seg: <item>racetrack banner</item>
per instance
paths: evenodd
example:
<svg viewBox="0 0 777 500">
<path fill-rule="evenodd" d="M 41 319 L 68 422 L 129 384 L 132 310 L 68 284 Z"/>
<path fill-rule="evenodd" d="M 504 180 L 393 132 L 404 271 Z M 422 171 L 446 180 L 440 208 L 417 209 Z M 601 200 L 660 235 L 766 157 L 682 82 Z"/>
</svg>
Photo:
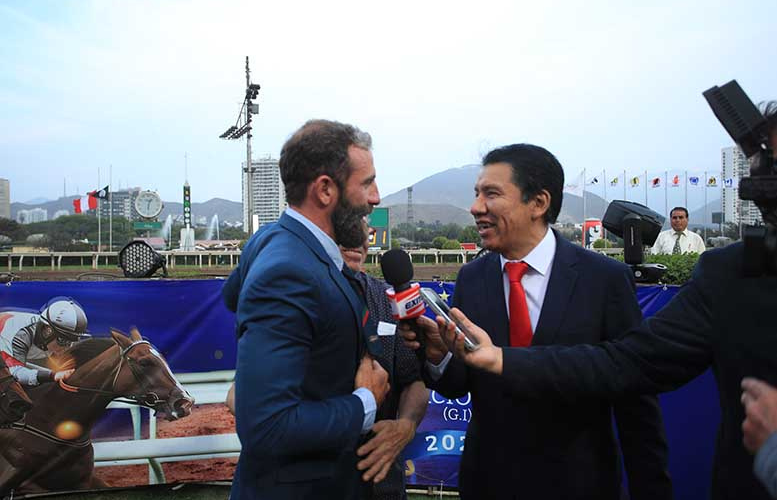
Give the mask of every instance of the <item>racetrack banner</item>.
<svg viewBox="0 0 777 500">
<path fill-rule="evenodd" d="M 109 486 L 126 486 L 161 482 L 231 480 L 239 444 L 235 437 L 234 420 L 223 405 L 236 360 L 235 318 L 223 305 L 220 292 L 224 280 L 151 280 L 96 282 L 18 282 L 0 288 L 0 348 L 21 357 L 20 349 L 27 349 L 27 366 L 39 365 L 58 373 L 79 366 L 65 384 L 23 385 L 36 405 L 14 429 L 0 429 L 0 470 L 24 466 L 0 487 L 0 492 L 50 491 Z M 670 448 L 670 469 L 677 498 L 707 498 L 715 430 L 719 419 L 716 390 L 711 374 L 707 373 L 684 388 L 661 397 Z M 472 410 L 469 396 L 451 401 L 432 391 L 427 414 L 404 453 L 408 485 L 457 487 L 459 460 Z M 38 328 L 54 322 L 78 322 L 67 299 L 80 308 L 88 321 L 88 332 L 98 340 L 87 340 L 74 354 L 58 348 L 53 340 L 51 357 L 32 342 Z M 653 314 L 676 293 L 677 287 L 638 287 L 638 299 L 645 315 Z M 169 387 L 154 387 L 162 377 L 151 377 L 168 369 L 196 400 L 194 407 L 180 395 L 163 400 L 154 394 L 171 392 Z M 430 282 L 421 284 L 435 289 L 446 301 L 453 293 L 453 283 Z M 139 407 L 139 403 L 157 407 L 157 412 Z"/>
</svg>

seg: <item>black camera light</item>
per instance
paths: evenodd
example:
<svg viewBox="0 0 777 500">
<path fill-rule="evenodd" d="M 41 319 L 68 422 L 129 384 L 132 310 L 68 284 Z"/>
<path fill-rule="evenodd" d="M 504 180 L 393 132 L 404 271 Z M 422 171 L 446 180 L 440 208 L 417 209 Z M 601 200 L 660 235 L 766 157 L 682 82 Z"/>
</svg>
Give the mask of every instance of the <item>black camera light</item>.
<svg viewBox="0 0 777 500">
<path fill-rule="evenodd" d="M 601 223 L 605 228 L 623 239 L 624 243 L 624 262 L 631 266 L 635 280 L 639 282 L 657 282 L 668 269 L 662 264 L 643 264 L 644 245 L 652 245 L 657 238 L 665 221 L 665 217 L 638 203 L 621 200 L 614 200 L 609 204 Z"/>
<path fill-rule="evenodd" d="M 123 270 L 125 277 L 132 278 L 148 278 L 153 276 L 157 270 L 162 269 L 164 278 L 167 276 L 167 272 L 164 258 L 145 242 L 140 240 L 136 240 L 129 243 L 123 247 L 119 254 L 119 266 Z"/>
</svg>

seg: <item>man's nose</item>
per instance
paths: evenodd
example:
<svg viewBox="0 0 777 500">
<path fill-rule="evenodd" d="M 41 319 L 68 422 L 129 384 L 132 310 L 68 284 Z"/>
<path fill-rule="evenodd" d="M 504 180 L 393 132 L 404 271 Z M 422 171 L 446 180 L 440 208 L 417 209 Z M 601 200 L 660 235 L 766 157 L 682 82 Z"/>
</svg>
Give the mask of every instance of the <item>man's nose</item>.
<svg viewBox="0 0 777 500">
<path fill-rule="evenodd" d="M 369 193 L 368 200 L 368 202 L 372 205 L 378 205 L 380 202 L 380 198 L 379 191 L 377 185 L 378 184 L 374 184 Z"/>
<path fill-rule="evenodd" d="M 481 197 L 480 196 L 476 196 L 474 201 L 470 208 L 470 213 L 474 216 L 485 213 L 486 211 L 486 206 Z"/>
</svg>

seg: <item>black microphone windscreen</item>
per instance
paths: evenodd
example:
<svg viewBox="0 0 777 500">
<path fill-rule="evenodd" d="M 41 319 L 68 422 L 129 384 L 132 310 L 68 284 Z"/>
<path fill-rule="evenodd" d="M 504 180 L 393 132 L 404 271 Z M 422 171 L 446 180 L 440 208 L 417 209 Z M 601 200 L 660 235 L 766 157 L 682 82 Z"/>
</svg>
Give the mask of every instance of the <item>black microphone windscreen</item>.
<svg viewBox="0 0 777 500">
<path fill-rule="evenodd" d="M 413 266 L 409 255 L 404 251 L 400 249 L 391 249 L 382 255 L 380 262 L 383 275 L 385 280 L 396 289 L 410 282 L 413 276 Z"/>
</svg>

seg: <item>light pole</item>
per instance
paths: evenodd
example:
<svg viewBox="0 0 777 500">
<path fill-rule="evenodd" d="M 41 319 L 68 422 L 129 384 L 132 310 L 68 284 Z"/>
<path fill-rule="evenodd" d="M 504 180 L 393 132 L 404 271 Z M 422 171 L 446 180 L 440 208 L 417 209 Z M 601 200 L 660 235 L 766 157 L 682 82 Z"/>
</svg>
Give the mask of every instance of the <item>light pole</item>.
<svg viewBox="0 0 777 500">
<path fill-rule="evenodd" d="M 222 134 L 219 137 L 223 139 L 233 140 L 238 139 L 247 134 L 246 141 L 246 164 L 243 171 L 246 188 L 247 231 L 250 237 L 254 231 L 253 224 L 253 180 L 254 168 L 252 164 L 251 151 L 251 123 L 253 114 L 258 114 L 258 105 L 253 104 L 253 99 L 257 98 L 260 88 L 260 84 L 252 84 L 250 80 L 249 59 L 246 55 L 246 88 L 245 97 L 240 111 L 237 118 L 235 125 L 231 126 Z"/>
</svg>

